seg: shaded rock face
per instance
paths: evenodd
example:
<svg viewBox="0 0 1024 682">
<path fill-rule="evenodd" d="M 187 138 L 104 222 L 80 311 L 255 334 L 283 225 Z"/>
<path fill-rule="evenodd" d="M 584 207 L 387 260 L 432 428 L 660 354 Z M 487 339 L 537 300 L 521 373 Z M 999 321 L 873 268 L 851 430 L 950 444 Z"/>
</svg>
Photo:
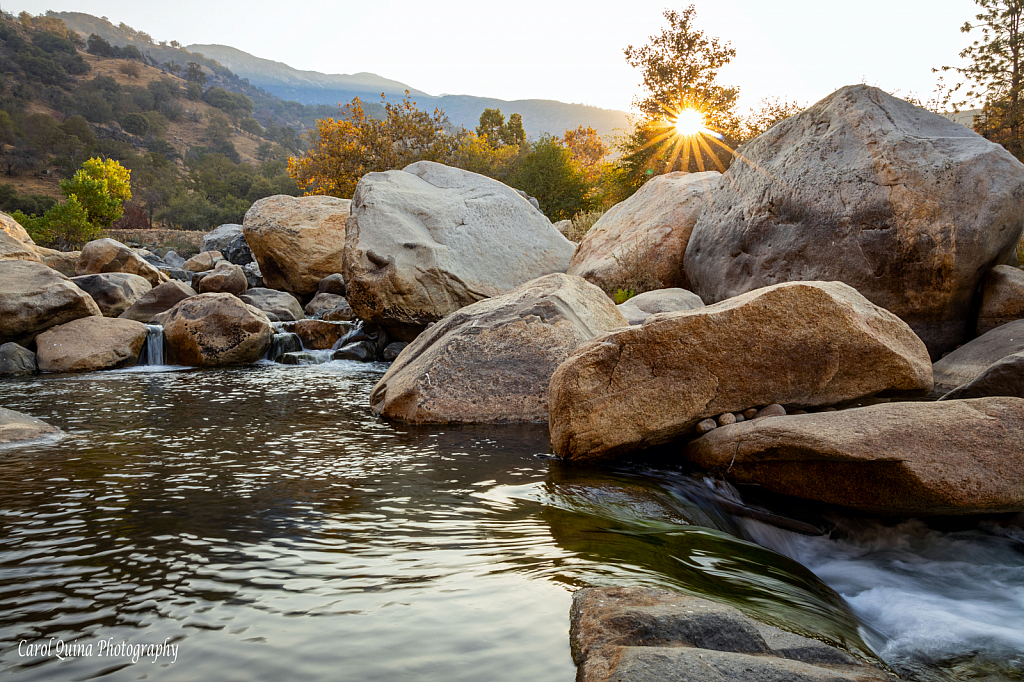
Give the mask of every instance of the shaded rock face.
<svg viewBox="0 0 1024 682">
<path fill-rule="evenodd" d="M 982 290 L 982 300 L 978 315 L 976 330 L 978 336 L 1007 323 L 1024 318 L 1024 270 L 1006 265 L 997 265 L 988 272 L 984 278 Z"/>
<path fill-rule="evenodd" d="M 305 313 L 309 316 L 322 315 L 333 310 L 342 305 L 347 305 L 346 299 L 339 295 L 325 292 L 321 292 L 316 294 L 313 298 L 304 308 Z"/>
<path fill-rule="evenodd" d="M 217 264 L 223 260 L 222 254 L 218 251 L 203 251 L 185 261 L 181 267 L 187 271 L 195 273 L 204 273 L 213 269 Z"/>
<path fill-rule="evenodd" d="M 941 400 L 968 399 L 995 396 L 1010 396 L 1024 398 L 1024 351 L 1005 356 L 988 367 L 975 379 L 954 389 L 939 399 Z"/>
<path fill-rule="evenodd" d="M 73 283 L 92 297 L 99 307 L 103 315 L 107 317 L 118 317 L 127 310 L 144 295 L 154 287 L 142 276 L 125 273 L 102 273 L 104 274 L 86 275 L 70 278 Z"/>
<path fill-rule="evenodd" d="M 676 288 L 668 288 L 642 293 L 617 306 L 619 310 L 631 325 L 641 324 L 652 315 L 665 312 L 675 312 L 702 308 L 704 304 L 698 296 L 684 289 Z"/>
<path fill-rule="evenodd" d="M 201 251 L 205 252 L 214 251 L 218 252 L 229 262 L 236 265 L 243 266 L 254 260 L 244 236 L 242 226 L 235 224 L 224 224 L 203 236 Z"/>
<path fill-rule="evenodd" d="M 356 319 L 356 315 L 346 300 L 342 299 L 333 309 L 321 312 L 321 318 L 328 321 L 352 321 Z"/>
<path fill-rule="evenodd" d="M 933 358 L 965 341 L 974 329 L 973 299 L 983 273 L 1011 255 L 1024 227 L 1024 166 L 999 145 L 990 142 L 965 127 L 866 85 L 844 87 L 805 111 L 781 122 L 737 151 L 745 160 L 733 164 L 694 227 L 683 263 L 692 288 L 708 304 L 783 281 L 840 280 L 854 287 L 871 301 L 905 320 L 927 345 Z"/>
<path fill-rule="evenodd" d="M 30 245 L 34 245 L 34 242 L 23 226 L 22 226 L 8 214 L 0 211 L 0 231 L 17 241 Z"/>
<path fill-rule="evenodd" d="M 228 293 L 239 296 L 247 291 L 248 285 L 247 280 L 242 267 L 226 261 L 220 261 L 213 270 L 207 272 L 198 284 L 198 293 Z"/>
<path fill-rule="evenodd" d="M 878 682 L 898 679 L 864 663 L 843 650 L 750 619 L 733 607 L 695 597 L 649 587 L 586 588 L 575 593 L 571 610 L 570 642 L 573 659 L 578 667 L 577 682 L 837 682 L 841 681 Z"/>
<path fill-rule="evenodd" d="M 254 288 L 247 291 L 239 297 L 242 301 L 259 309 L 265 313 L 272 322 L 282 322 L 300 320 L 305 318 L 302 308 L 296 298 L 290 293 L 263 288 Z"/>
<path fill-rule="evenodd" d="M 506 294 L 467 306 L 426 330 L 410 344 L 372 391 L 369 399 L 374 413 L 404 422 L 465 423 L 526 422 L 546 420 L 548 413 L 548 383 L 556 367 L 581 343 L 609 329 L 627 325 L 611 300 L 601 290 L 578 277 L 555 274 L 536 279 Z"/>
<path fill-rule="evenodd" d="M 385 326 L 398 340 L 411 341 L 426 325 L 478 300 L 502 295 L 533 279 L 552 273 L 564 273 L 575 247 L 510 187 L 484 176 L 423 160 L 398 171 L 366 174 L 358 183 L 353 199 L 352 215 L 347 224 L 344 274 L 347 300 L 359 318 Z"/>
<path fill-rule="evenodd" d="M 159 270 L 125 245 L 112 239 L 104 238 L 87 243 L 83 248 L 75 269 L 75 275 L 83 275 L 118 272 L 138 275 L 146 279 L 152 286 L 156 286 L 167 279 Z"/>
<path fill-rule="evenodd" d="M 258 263 L 253 262 L 246 265 L 242 266 L 248 285 L 249 289 L 258 288 L 267 288 L 259 268 Z"/>
<path fill-rule="evenodd" d="M 675 172 L 657 176 L 646 182 L 634 195 L 610 208 L 593 226 L 582 239 L 573 256 L 567 273 L 583 277 L 608 292 L 625 287 L 630 274 L 620 261 L 628 264 L 631 250 L 651 263 L 658 278 L 665 288 L 687 287 L 687 283 L 683 268 L 683 259 L 692 230 L 712 191 L 719 185 L 721 174 L 713 171 L 702 173 Z"/>
<path fill-rule="evenodd" d="M 257 262 L 267 287 L 306 296 L 317 292 L 320 281 L 327 276 L 342 271 L 345 242 L 345 225 L 351 201 L 327 196 L 295 197 L 279 195 L 258 200 L 247 212 L 243 224 L 245 238 Z"/>
<path fill-rule="evenodd" d="M 339 273 L 336 273 L 324 278 L 319 284 L 318 289 L 318 293 L 325 293 L 332 294 L 343 297 L 345 296 L 345 285 L 343 275 Z"/>
<path fill-rule="evenodd" d="M 0 344 L 11 341 L 30 348 L 37 335 L 49 328 L 83 317 L 101 315 L 100 309 L 92 298 L 62 275 L 43 264 L 29 261 L 0 261 Z"/>
<path fill-rule="evenodd" d="M 192 288 L 182 282 L 175 280 L 171 280 L 154 287 L 144 294 L 119 316 L 124 319 L 129 319 L 144 323 L 149 323 L 152 317 L 169 309 L 182 300 L 198 294 Z"/>
<path fill-rule="evenodd" d="M 688 460 L 723 473 L 730 481 L 759 485 L 770 491 L 878 514 L 907 516 L 1024 512 L 1024 447 L 1024 398 L 992 397 L 970 400 L 888 403 L 834 412 L 777 417 L 718 428 L 687 445 L 683 454 Z"/>
<path fill-rule="evenodd" d="M 0 444 L 36 439 L 48 435 L 59 434 L 60 430 L 40 420 L 16 411 L 0 407 Z"/>
<path fill-rule="evenodd" d="M 559 456 L 571 459 L 595 459 L 612 457 L 687 435 L 702 419 L 774 403 L 804 406 L 830 405 L 885 391 L 927 392 L 932 386 L 931 367 L 926 347 L 902 320 L 866 300 L 852 288 L 839 282 L 785 283 L 750 292 L 721 303 L 691 311 L 658 314 L 641 325 L 607 333 L 581 346 L 553 373 L 550 388 L 552 446 Z"/>
<path fill-rule="evenodd" d="M 80 372 L 129 367 L 136 364 L 146 339 L 147 327 L 143 324 L 132 320 L 106 317 L 87 317 L 52 328 L 37 336 L 37 361 L 40 372 Z"/>
<path fill-rule="evenodd" d="M 154 317 L 151 323 L 163 325 L 166 352 L 169 363 L 192 366 L 217 366 L 255 362 L 263 357 L 270 345 L 274 335 L 272 325 L 265 314 L 230 294 L 208 293 L 184 299 L 169 310 Z"/>
<path fill-rule="evenodd" d="M 945 393 L 959 386 L 972 382 L 979 377 L 994 363 L 1009 355 L 1024 351 L 1024 320 L 1018 320 L 998 327 L 964 345 L 938 361 L 933 366 L 934 386 L 936 393 Z"/>
<path fill-rule="evenodd" d="M 31 374 L 37 371 L 36 357 L 33 352 L 16 343 L 10 342 L 0 345 L 0 376 L 11 375 Z"/>
</svg>

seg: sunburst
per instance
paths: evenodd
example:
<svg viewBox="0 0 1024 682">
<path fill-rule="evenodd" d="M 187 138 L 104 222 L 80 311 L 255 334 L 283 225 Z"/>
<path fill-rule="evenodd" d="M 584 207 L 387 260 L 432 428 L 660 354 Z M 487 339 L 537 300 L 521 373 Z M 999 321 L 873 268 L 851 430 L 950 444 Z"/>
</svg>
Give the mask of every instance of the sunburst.
<svg viewBox="0 0 1024 682">
<path fill-rule="evenodd" d="M 715 144 L 731 153 L 735 153 L 724 141 L 724 136 L 708 127 L 707 116 L 700 108 L 690 105 L 667 111 L 664 117 L 653 125 L 656 135 L 640 149 L 645 149 L 655 145 L 666 144 L 667 170 L 671 171 L 680 159 L 684 170 L 689 168 L 689 160 L 691 152 L 700 172 L 705 172 L 704 155 L 711 159 L 720 172 L 725 172 L 725 167 L 710 145 Z"/>
</svg>

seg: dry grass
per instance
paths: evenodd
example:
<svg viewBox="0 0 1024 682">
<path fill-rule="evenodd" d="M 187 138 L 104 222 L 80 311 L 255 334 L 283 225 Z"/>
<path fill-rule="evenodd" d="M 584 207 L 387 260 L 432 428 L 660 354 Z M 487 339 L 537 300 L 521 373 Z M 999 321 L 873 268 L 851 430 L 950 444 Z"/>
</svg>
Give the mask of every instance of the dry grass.
<svg viewBox="0 0 1024 682">
<path fill-rule="evenodd" d="M 601 210 L 591 211 L 581 212 L 575 215 L 571 220 L 565 236 L 571 241 L 579 243 L 586 234 L 606 211 Z"/>
<path fill-rule="evenodd" d="M 664 286 L 657 274 L 651 254 L 655 246 L 651 240 L 646 238 L 634 242 L 617 253 L 612 255 L 618 265 L 626 274 L 619 287 L 613 291 L 607 292 L 618 305 L 634 296 L 649 291 L 660 289 Z"/>
</svg>

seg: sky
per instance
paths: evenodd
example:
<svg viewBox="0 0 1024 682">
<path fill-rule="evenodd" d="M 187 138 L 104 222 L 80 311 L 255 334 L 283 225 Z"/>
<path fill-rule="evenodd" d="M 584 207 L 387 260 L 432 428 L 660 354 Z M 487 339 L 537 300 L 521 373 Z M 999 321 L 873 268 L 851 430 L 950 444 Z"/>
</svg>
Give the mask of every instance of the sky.
<svg viewBox="0 0 1024 682">
<path fill-rule="evenodd" d="M 669 5 L 668 0 L 545 0 L 490 2 L 482 0 L 309 0 L 299 5 L 270 1 L 177 0 L 172 2 L 145 0 L 0 0 L 0 8 L 9 12 L 81 11 L 149 33 L 156 40 L 177 40 L 183 44 L 225 44 L 296 68 L 331 73 L 372 72 L 434 95 L 463 94 L 506 99 L 552 99 L 628 111 L 640 90 L 640 74 L 625 62 L 623 48 L 643 45 L 666 25 L 662 12 L 669 7 L 680 10 L 693 2 L 698 28 L 731 43 L 738 56 L 720 72 L 719 83 L 740 87 L 740 111 L 755 107 L 767 96 L 811 104 L 844 85 L 866 82 L 902 96 L 913 94 L 927 101 L 936 86 L 934 67 L 959 64 L 958 53 L 974 38 L 959 29 L 978 12 L 973 0 L 691 0 Z"/>
</svg>

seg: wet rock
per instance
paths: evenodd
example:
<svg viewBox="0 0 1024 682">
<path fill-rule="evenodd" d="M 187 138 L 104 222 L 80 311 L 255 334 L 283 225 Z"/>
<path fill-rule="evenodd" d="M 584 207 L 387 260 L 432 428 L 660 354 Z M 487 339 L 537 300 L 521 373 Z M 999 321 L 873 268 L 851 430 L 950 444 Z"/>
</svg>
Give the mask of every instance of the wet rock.
<svg viewBox="0 0 1024 682">
<path fill-rule="evenodd" d="M 578 277 L 556 274 L 536 279 L 504 295 L 472 304 L 445 318 L 415 339 L 370 393 L 370 402 L 374 413 L 405 422 L 482 423 L 539 421 L 547 418 L 548 384 L 554 370 L 579 344 L 608 329 L 625 326 L 625 320 L 602 290 Z"/>
<path fill-rule="evenodd" d="M 263 288 L 247 289 L 239 298 L 243 301 L 263 311 L 272 322 L 278 322 L 293 321 L 305 319 L 302 308 L 296 298 L 290 293 Z"/>
<path fill-rule="evenodd" d="M 333 359 L 338 360 L 350 360 L 364 362 L 371 362 L 376 360 L 377 356 L 376 344 L 365 340 L 347 344 L 334 353 Z"/>
<path fill-rule="evenodd" d="M 38 367 L 40 372 L 82 372 L 129 367 L 137 364 L 148 330 L 145 325 L 134 320 L 104 317 L 87 317 L 63 324 L 45 331 L 36 338 Z"/>
<path fill-rule="evenodd" d="M 697 310 L 657 315 L 641 325 L 610 331 L 580 346 L 552 375 L 549 391 L 551 408 L 550 427 L 554 452 L 568 459 L 606 459 L 690 434 L 696 424 L 706 418 L 765 404 L 831 405 L 884 391 L 925 392 L 932 387 L 931 367 L 925 346 L 902 320 L 869 302 L 850 287 L 839 282 L 794 282 L 767 287 Z"/>
<path fill-rule="evenodd" d="M 976 334 L 980 336 L 1001 325 L 1024 318 L 1024 270 L 1006 265 L 997 265 L 985 275 L 982 290 L 982 300 L 978 315 Z"/>
<path fill-rule="evenodd" d="M 285 330 L 299 335 L 305 350 L 327 350 L 333 348 L 338 341 L 353 329 L 353 324 L 342 322 L 330 322 L 321 320 L 304 319 L 284 325 Z"/>
<path fill-rule="evenodd" d="M 922 338 L 934 359 L 971 337 L 974 329 L 974 297 L 984 272 L 1010 258 L 1024 227 L 1024 166 L 1006 150 L 961 125 L 863 84 L 844 87 L 801 113 L 779 123 L 738 150 L 741 161 L 732 165 L 693 230 L 683 263 L 693 291 L 710 304 L 777 282 L 800 280 L 840 280 L 852 286 L 872 302 L 898 315 Z"/>
<path fill-rule="evenodd" d="M 126 311 L 143 296 L 153 288 L 149 281 L 140 276 L 126 273 L 104 273 L 102 274 L 86 275 L 70 278 L 73 283 L 92 297 L 99 307 L 103 315 L 107 317 L 117 317 Z"/>
<path fill-rule="evenodd" d="M 253 261 L 253 257 L 244 236 L 242 226 L 235 224 L 223 224 L 203 236 L 201 251 L 206 252 L 216 251 L 220 253 L 224 259 L 233 264 L 243 266 Z"/>
<path fill-rule="evenodd" d="M 333 294 L 341 297 L 345 297 L 345 285 L 343 275 L 339 273 L 336 273 L 324 278 L 320 283 L 318 287 L 318 293 L 324 293 Z"/>
<path fill-rule="evenodd" d="M 1005 356 L 988 367 L 976 378 L 970 382 L 956 388 L 940 398 L 940 400 L 948 400 L 978 398 L 993 396 L 1011 396 L 1024 398 L 1024 351 Z"/>
<path fill-rule="evenodd" d="M 202 273 L 213 269 L 217 263 L 223 260 L 222 254 L 218 251 L 204 251 L 185 261 L 181 268 L 194 273 Z"/>
<path fill-rule="evenodd" d="M 629 259 L 639 256 L 645 259 L 664 288 L 687 287 L 683 266 L 683 259 L 692 230 L 711 193 L 720 183 L 722 174 L 712 171 L 703 173 L 674 172 L 656 176 L 649 180 L 631 197 L 613 206 L 594 224 L 581 241 L 573 256 L 567 272 L 584 278 L 607 291 L 625 288 L 631 276 Z"/>
<path fill-rule="evenodd" d="M 197 286 L 197 290 L 200 294 L 205 293 L 227 293 L 239 296 L 245 293 L 248 287 L 246 276 L 242 268 L 225 260 L 218 263 L 213 270 L 206 272 Z"/>
<path fill-rule="evenodd" d="M 322 313 L 321 318 L 328 321 L 351 321 L 357 319 L 354 312 L 349 305 L 347 301 L 343 301 L 333 309 Z"/>
<path fill-rule="evenodd" d="M 304 297 L 317 291 L 320 281 L 327 276 L 342 271 L 345 242 L 345 222 L 349 215 L 350 201 L 327 196 L 294 197 L 279 195 L 258 200 L 248 211 L 243 222 L 244 234 L 268 288 L 287 291 Z"/>
<path fill-rule="evenodd" d="M 396 341 L 387 345 L 382 353 L 382 360 L 389 362 L 393 362 L 398 356 L 410 343 Z"/>
<path fill-rule="evenodd" d="M 149 323 L 153 316 L 168 310 L 185 298 L 197 295 L 197 292 L 187 285 L 179 281 L 171 280 L 154 287 L 145 293 L 118 317 L 145 323 Z"/>
<path fill-rule="evenodd" d="M 941 395 L 978 378 L 994 363 L 1009 355 L 1024 351 L 1024 320 L 1018 320 L 998 327 L 955 350 L 934 364 L 933 369 L 935 392 Z"/>
<path fill-rule="evenodd" d="M 83 248 L 75 268 L 75 275 L 83 275 L 118 272 L 138 275 L 146 279 L 152 286 L 156 286 L 167 279 L 158 269 L 146 261 L 131 249 L 118 241 L 108 238 L 90 241 Z"/>
<path fill-rule="evenodd" d="M 535 278 L 566 270 L 575 246 L 555 230 L 549 221 L 506 185 L 478 174 L 423 160 L 401 170 L 367 174 L 358 182 L 346 231 L 345 266 L 346 298 L 359 318 L 385 326 L 395 339 L 410 341 L 431 322 L 438 321 L 454 311 L 485 298 L 500 296 Z"/>
<path fill-rule="evenodd" d="M 20 261 L 0 261 L 0 343 L 13 342 L 30 348 L 38 334 L 52 327 L 87 316 L 101 316 L 101 311 L 93 299 L 64 276 L 41 263 Z"/>
<path fill-rule="evenodd" d="M 297 353 L 302 351 L 302 346 L 300 338 L 295 333 L 278 333 L 273 336 L 271 346 L 266 355 L 267 359 L 277 362 L 282 362 L 282 356 L 289 353 Z"/>
<path fill-rule="evenodd" d="M 195 366 L 216 366 L 256 362 L 263 357 L 270 345 L 274 334 L 273 327 L 265 314 L 230 294 L 207 293 L 184 299 L 169 310 L 154 317 L 151 323 L 163 325 L 168 364 Z"/>
<path fill-rule="evenodd" d="M 1024 448 L 1024 398 L 996 397 L 970 400 L 888 403 L 838 411 L 756 420 L 712 431 L 686 445 L 683 457 L 706 468 L 721 471 L 726 478 L 736 483 L 759 485 L 772 492 L 819 501 L 871 513 L 904 516 L 998 513 L 1024 510 Z"/>
<path fill-rule="evenodd" d="M 646 292 L 633 297 L 617 307 L 631 325 L 641 324 L 652 315 L 665 312 L 674 312 L 697 309 L 705 306 L 697 295 L 684 289 L 676 288 L 671 288 Z"/>
<path fill-rule="evenodd" d="M 353 326 L 349 332 L 336 344 L 338 348 L 350 343 L 361 341 L 367 341 L 373 344 L 376 354 L 380 355 L 389 343 L 390 339 L 385 329 L 378 325 L 364 323 L 358 326 Z"/>
<path fill-rule="evenodd" d="M 339 295 L 323 292 L 319 292 L 304 308 L 306 315 L 311 317 L 324 314 L 331 311 L 341 306 L 347 305 L 346 299 Z"/>
<path fill-rule="evenodd" d="M 16 343 L 8 342 L 0 346 L 0 376 L 30 374 L 37 371 L 36 354 Z"/>
<path fill-rule="evenodd" d="M 0 407 L 0 444 L 3 444 L 34 439 L 49 435 L 59 434 L 60 430 L 43 421 L 13 410 Z"/>
</svg>

